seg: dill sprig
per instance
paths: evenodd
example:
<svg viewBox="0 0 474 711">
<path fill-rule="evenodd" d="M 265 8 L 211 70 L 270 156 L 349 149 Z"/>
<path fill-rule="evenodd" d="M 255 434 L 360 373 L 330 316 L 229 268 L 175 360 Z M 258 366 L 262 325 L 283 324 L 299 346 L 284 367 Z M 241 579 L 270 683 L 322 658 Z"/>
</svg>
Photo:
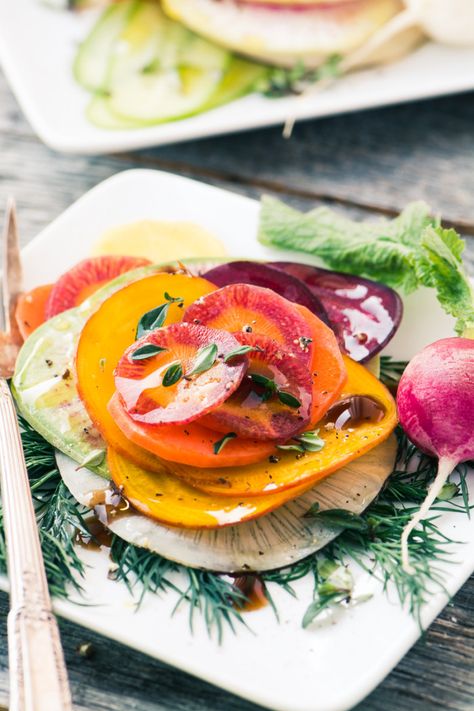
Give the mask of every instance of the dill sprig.
<svg viewBox="0 0 474 711">
<path fill-rule="evenodd" d="M 337 521 L 340 535 L 321 552 L 313 554 L 285 569 L 267 572 L 262 575 L 270 604 L 274 605 L 267 584 L 275 583 L 294 595 L 293 583 L 309 575 L 314 579 L 313 599 L 302 621 L 306 627 L 321 612 L 334 606 L 358 601 L 352 595 L 348 566 L 353 560 L 382 581 L 385 590 L 393 583 L 401 602 L 418 618 L 423 605 L 434 590 L 445 589 L 439 564 L 449 559 L 449 539 L 440 532 L 437 524 L 438 512 L 445 510 L 470 512 L 466 476 L 469 463 L 459 466 L 451 476 L 432 516 L 413 532 L 409 542 L 410 558 L 415 568 L 415 575 L 406 575 L 400 563 L 400 537 L 405 524 L 417 509 L 436 473 L 436 460 L 420 452 L 408 439 L 401 429 L 397 427 L 398 451 L 395 469 L 375 501 L 359 516 L 342 511 L 332 512 L 332 522 Z M 177 597 L 175 611 L 185 604 L 189 606 L 189 621 L 192 629 L 196 613 L 202 617 L 210 635 L 216 633 L 220 641 L 226 627 L 236 631 L 236 624 L 246 624 L 240 610 L 246 601 L 245 594 L 234 585 L 231 577 L 186 567 L 113 536 L 110 552 L 112 576 L 132 590 L 139 589 L 138 606 L 146 593 L 174 593 Z M 87 509 L 76 502 L 63 483 L 54 456 L 54 449 L 25 420 L 19 420 L 32 494 L 34 498 L 44 560 L 51 594 L 66 598 L 71 588 L 79 590 L 84 567 L 73 545 L 79 531 L 87 536 Z M 6 554 L 0 507 L 0 570 L 6 569 Z M 314 509 L 313 515 L 326 517 L 326 524 L 331 523 L 331 513 Z"/>
<path fill-rule="evenodd" d="M 396 361 L 391 358 L 391 356 L 380 356 L 380 380 L 388 387 L 396 387 L 398 384 L 402 375 L 408 364 L 408 361 Z"/>
<path fill-rule="evenodd" d="M 90 538 L 87 526 L 88 509 L 80 505 L 72 496 L 62 481 L 55 459 L 53 447 L 24 420 L 20 418 L 21 434 L 31 489 L 34 501 L 46 573 L 51 595 L 64 598 L 68 597 L 70 586 L 80 592 L 80 579 L 84 572 L 84 567 L 73 544 L 78 533 Z M 110 552 L 112 577 L 126 585 L 130 591 L 138 587 L 140 594 L 136 605 L 141 603 L 145 594 L 173 591 L 179 596 L 174 610 L 185 604 L 189 604 L 189 615 L 191 627 L 196 613 L 202 614 L 210 636 L 216 631 L 219 641 L 227 624 L 234 631 L 236 622 L 244 623 L 239 608 L 246 599 L 244 594 L 233 586 L 231 579 L 205 571 L 191 569 L 173 562 L 157 554 L 131 544 L 113 534 Z M 6 572 L 6 554 L 2 510 L 0 506 L 0 572 Z"/>
<path fill-rule="evenodd" d="M 235 630 L 234 622 L 244 623 L 239 608 L 246 599 L 244 594 L 226 577 L 207 571 L 190 568 L 180 565 L 146 549 L 137 547 L 114 536 L 112 542 L 110 556 L 113 564 L 111 569 L 113 578 L 125 583 L 131 592 L 138 586 L 141 591 L 136 605 L 140 605 L 146 593 L 157 593 L 172 590 L 179 595 L 174 610 L 178 610 L 184 604 L 189 604 L 189 622 L 192 630 L 196 612 L 202 615 L 209 633 L 217 632 L 217 638 L 221 641 L 225 625 Z"/>
<path fill-rule="evenodd" d="M 63 483 L 55 461 L 54 450 L 25 420 L 21 419 L 20 425 L 26 464 L 37 517 L 40 539 L 49 587 L 52 595 L 63 598 L 68 597 L 70 585 L 77 591 L 81 589 L 80 580 L 84 570 L 83 565 L 74 547 L 74 540 L 78 531 L 86 532 L 83 516 L 84 510 L 73 498 Z M 0 508 L 0 571 L 6 572 L 6 551 L 3 524 L 3 516 Z"/>
<path fill-rule="evenodd" d="M 449 561 L 449 545 L 455 541 L 441 533 L 437 525 L 438 513 L 424 520 L 411 537 L 409 543 L 410 559 L 415 569 L 415 574 L 407 574 L 402 567 L 400 542 L 402 531 L 425 497 L 430 484 L 436 476 L 437 460 L 420 452 L 408 439 L 402 429 L 397 427 L 398 448 L 395 468 L 379 495 L 362 514 L 358 515 L 342 510 L 319 511 L 317 506 L 312 513 L 327 525 L 332 525 L 342 532 L 324 550 L 286 569 L 266 574 L 265 581 L 278 583 L 293 594 L 291 583 L 310 573 L 314 576 L 314 598 L 304 618 L 306 625 L 324 610 L 333 605 L 345 604 L 351 601 L 351 591 L 321 579 L 320 567 L 322 559 L 342 568 L 353 561 L 382 582 L 385 591 L 389 590 L 389 583 L 393 583 L 401 604 L 419 621 L 421 609 L 433 592 L 444 590 L 444 576 L 438 565 Z M 460 465 L 455 469 L 448 484 L 450 498 L 439 503 L 431 509 L 436 512 L 443 511 L 464 510 L 469 516 L 470 510 L 466 481 L 467 465 Z M 461 504 L 455 499 L 461 495 Z M 457 477 L 459 484 L 452 485 Z"/>
</svg>

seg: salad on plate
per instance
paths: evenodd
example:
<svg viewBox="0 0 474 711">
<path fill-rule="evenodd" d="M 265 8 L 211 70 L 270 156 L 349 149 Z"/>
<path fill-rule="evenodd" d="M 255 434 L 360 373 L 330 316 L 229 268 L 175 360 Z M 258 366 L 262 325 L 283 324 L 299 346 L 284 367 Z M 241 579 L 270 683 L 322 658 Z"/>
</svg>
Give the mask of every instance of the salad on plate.
<svg viewBox="0 0 474 711">
<path fill-rule="evenodd" d="M 401 600 L 418 613 L 433 580 L 435 567 L 449 542 L 426 515 L 436 499 L 452 510 L 470 510 L 466 487 L 467 463 L 474 458 L 473 428 L 474 396 L 474 291 L 462 263 L 462 241 L 453 230 L 445 230 L 424 204 L 414 203 L 393 221 L 355 223 L 323 207 L 303 214 L 272 198 L 263 198 L 260 217 L 259 241 L 285 250 L 284 259 L 268 261 L 228 258 L 219 239 L 193 223 L 144 221 L 114 228 L 99 239 L 94 254 L 73 266 L 54 283 L 37 287 L 20 298 L 15 316 L 25 341 L 11 382 L 22 423 L 25 451 L 38 511 L 50 581 L 58 594 L 67 595 L 69 583 L 80 587 L 81 564 L 76 545 L 101 545 L 110 554 L 112 574 L 129 584 L 141 582 L 150 590 L 178 589 L 166 576 L 179 570 L 189 580 L 179 599 L 204 612 L 210 628 L 270 601 L 269 582 L 289 588 L 292 582 L 312 571 L 316 585 L 303 622 L 305 627 L 334 606 L 363 601 L 353 595 L 350 559 L 396 583 Z M 384 353 L 403 320 L 402 294 L 422 286 L 435 289 L 441 306 L 454 318 L 457 335 L 428 346 L 408 364 L 394 361 Z"/>
<path fill-rule="evenodd" d="M 91 95 L 86 117 L 98 127 L 113 130 L 138 128 L 181 119 L 205 112 L 253 92 L 272 98 L 318 91 L 349 71 L 392 61 L 413 50 L 428 39 L 459 46 L 474 45 L 472 4 L 465 0 L 457 0 L 455 6 L 447 0 L 281 0 L 149 0 L 122 0 L 118 2 L 86 2 L 80 0 L 66 6 L 80 9 L 92 5 L 100 6 L 99 16 L 77 50 L 73 68 L 74 78 Z"/>
</svg>

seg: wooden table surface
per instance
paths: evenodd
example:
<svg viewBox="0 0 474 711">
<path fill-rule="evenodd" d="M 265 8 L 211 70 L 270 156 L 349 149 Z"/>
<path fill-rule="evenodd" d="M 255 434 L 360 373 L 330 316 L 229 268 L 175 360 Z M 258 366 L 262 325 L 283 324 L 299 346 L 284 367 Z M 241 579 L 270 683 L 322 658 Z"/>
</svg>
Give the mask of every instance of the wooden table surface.
<svg viewBox="0 0 474 711">
<path fill-rule="evenodd" d="M 87 190 L 118 171 L 137 167 L 156 168 L 190 176 L 240 193 L 258 197 L 263 192 L 277 194 L 296 206 L 307 209 L 324 201 L 351 215 L 394 214 L 410 200 L 423 199 L 467 237 L 468 262 L 474 267 L 474 93 L 299 124 L 290 142 L 283 139 L 278 128 L 137 152 L 101 157 L 81 157 L 55 154 L 39 142 L 25 119 L 0 73 L 0 221 L 3 217 L 6 197 L 10 194 L 16 195 L 23 244 L 27 241 Z M 60 623 L 76 708 L 82 711 L 215 711 L 251 711 L 256 706 L 69 623 Z M 429 630 L 385 681 L 358 707 L 358 711 L 421 711 L 474 709 L 474 576 L 448 605 Z M 7 704 L 6 596 L 0 594 L 0 704 Z M 96 653 L 86 660 L 75 651 L 79 644 L 90 640 Z"/>
</svg>

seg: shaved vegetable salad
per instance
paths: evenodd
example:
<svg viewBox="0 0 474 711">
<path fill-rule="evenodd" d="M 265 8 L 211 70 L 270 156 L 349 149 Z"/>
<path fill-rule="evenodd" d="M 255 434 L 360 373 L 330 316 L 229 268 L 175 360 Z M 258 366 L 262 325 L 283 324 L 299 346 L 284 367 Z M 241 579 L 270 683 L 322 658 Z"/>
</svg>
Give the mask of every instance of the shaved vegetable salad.
<svg viewBox="0 0 474 711">
<path fill-rule="evenodd" d="M 49 4 L 80 10 L 90 7 L 105 7 L 78 49 L 73 68 L 75 80 L 91 95 L 86 117 L 96 126 L 111 130 L 135 129 L 197 115 L 256 91 L 272 98 L 314 92 L 352 70 L 394 60 L 413 50 L 428 39 L 455 45 L 472 45 L 474 41 L 471 22 L 472 8 L 468 0 L 456 0 L 455 9 L 448 0 L 324 0 L 279 0 L 275 2 L 239 0 L 123 0 L 117 3 L 101 0 L 44 0 Z"/>
<path fill-rule="evenodd" d="M 423 545 L 413 544 L 413 530 L 437 496 L 447 500 L 461 493 L 467 508 L 464 464 L 474 456 L 467 432 L 471 423 L 472 343 L 468 338 L 453 338 L 430 347 L 439 355 L 435 365 L 421 353 L 404 372 L 397 397 L 403 432 L 397 424 L 396 388 L 406 364 L 393 362 L 383 353 L 403 319 L 402 299 L 395 289 L 413 290 L 420 284 L 435 288 L 442 306 L 457 319 L 457 329 L 467 333 L 473 324 L 473 289 L 461 262 L 462 240 L 451 230 L 444 230 L 423 205 L 411 205 L 393 222 L 353 223 L 324 208 L 303 215 L 275 200 L 263 199 L 258 236 L 264 243 L 321 257 L 326 267 L 289 261 L 256 261 L 218 257 L 152 264 L 145 256 L 107 255 L 86 258 L 50 284 L 35 288 L 20 298 L 15 318 L 25 339 L 12 383 L 27 442 L 59 450 L 56 495 L 45 506 L 60 506 L 53 517 L 41 517 L 40 526 L 63 520 L 57 548 L 50 552 L 81 570 L 73 542 L 77 536 L 95 538 L 98 524 L 112 535 L 109 553 L 122 572 L 128 559 L 135 574 L 144 555 L 149 567 L 207 571 L 207 584 L 219 586 L 219 604 L 237 614 L 254 589 L 243 583 L 244 595 L 230 576 L 248 576 L 266 598 L 265 580 L 287 585 L 288 577 L 315 572 L 315 597 L 304 619 L 305 627 L 329 605 L 320 584 L 327 579 L 333 605 L 348 599 L 351 590 L 337 588 L 333 572 L 344 563 L 342 550 L 357 557 L 370 552 L 387 577 L 395 580 L 402 599 L 409 591 L 411 608 L 419 610 L 430 578 L 431 566 L 441 554 L 436 528 L 430 528 Z M 435 395 L 452 399 L 440 422 L 431 422 L 432 382 L 439 379 Z M 440 473 L 417 517 L 412 520 L 413 499 L 420 505 L 436 472 L 432 455 L 440 455 Z M 318 552 L 321 548 L 333 564 L 325 579 Z M 34 447 L 26 447 L 27 459 L 34 461 Z M 445 482 L 453 470 L 460 483 Z M 392 498 L 394 489 L 408 493 Z M 463 382 L 463 400 L 456 394 Z"/>
</svg>

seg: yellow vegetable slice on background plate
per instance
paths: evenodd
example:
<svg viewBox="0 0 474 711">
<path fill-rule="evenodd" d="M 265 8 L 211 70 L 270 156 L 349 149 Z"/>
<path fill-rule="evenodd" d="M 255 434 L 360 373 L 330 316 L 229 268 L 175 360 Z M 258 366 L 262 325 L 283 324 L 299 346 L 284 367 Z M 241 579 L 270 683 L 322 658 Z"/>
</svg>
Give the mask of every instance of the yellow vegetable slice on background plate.
<svg viewBox="0 0 474 711">
<path fill-rule="evenodd" d="M 324 7 L 313 6 L 301 9 L 282 7 L 277 9 L 237 3 L 232 0 L 223 0 L 217 3 L 212 0 L 163 0 L 163 8 L 168 15 L 204 37 L 237 52 L 277 65 L 292 66 L 300 60 L 306 66 L 318 65 L 333 54 L 345 55 L 359 47 L 380 27 L 403 9 L 403 3 L 398 0 L 359 0 L 347 3 L 339 3 Z"/>
</svg>

